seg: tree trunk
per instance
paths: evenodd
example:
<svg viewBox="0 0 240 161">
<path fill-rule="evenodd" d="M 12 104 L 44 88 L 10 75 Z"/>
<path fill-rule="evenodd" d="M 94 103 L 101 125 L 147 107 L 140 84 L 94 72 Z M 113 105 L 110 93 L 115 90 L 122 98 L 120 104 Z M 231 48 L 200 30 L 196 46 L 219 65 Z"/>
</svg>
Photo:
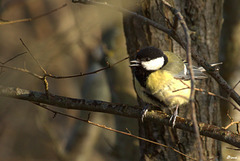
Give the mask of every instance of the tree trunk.
<svg viewBox="0 0 240 161">
<path fill-rule="evenodd" d="M 180 2 L 177 0 L 169 2 L 169 3 L 180 11 L 184 17 L 191 32 L 192 50 L 202 56 L 210 63 L 218 62 L 219 39 L 222 22 L 222 0 L 202 1 L 184 0 Z M 129 16 L 124 16 L 124 30 L 126 38 L 128 52 L 130 56 L 134 56 L 138 50 L 148 46 L 154 46 L 164 50 L 168 50 L 180 55 L 185 58 L 186 53 L 177 43 L 166 34 L 153 27 L 146 24 L 140 20 Z M 143 122 L 139 121 L 139 128 L 140 136 L 153 140 L 177 149 L 187 155 L 199 160 L 198 150 L 198 143 L 196 140 L 195 134 L 187 132 L 151 122 Z M 155 21 L 163 26 L 170 27 L 169 23 L 173 24 L 174 18 L 173 14 L 166 8 L 160 0 L 146 0 L 144 1 L 137 0 L 131 1 L 131 5 L 136 6 L 136 12 Z M 201 93 L 196 93 L 196 99 L 195 103 L 196 107 L 198 121 L 220 126 L 219 100 L 212 96 Z M 140 140 L 141 160 L 187 160 L 189 159 L 171 150 L 142 141 Z M 220 160 L 220 143 L 212 139 L 205 137 L 201 137 L 203 149 L 203 154 L 206 160 Z M 211 77 L 198 83 L 197 87 L 218 94 L 218 85 Z M 185 107 L 180 107 L 179 115 L 182 117 L 191 119 L 191 109 L 189 105 Z M 182 29 L 179 24 L 177 32 L 184 36 Z M 127 7 L 127 0 L 123 4 L 126 9 Z M 181 39 L 185 40 L 184 37 Z"/>
</svg>

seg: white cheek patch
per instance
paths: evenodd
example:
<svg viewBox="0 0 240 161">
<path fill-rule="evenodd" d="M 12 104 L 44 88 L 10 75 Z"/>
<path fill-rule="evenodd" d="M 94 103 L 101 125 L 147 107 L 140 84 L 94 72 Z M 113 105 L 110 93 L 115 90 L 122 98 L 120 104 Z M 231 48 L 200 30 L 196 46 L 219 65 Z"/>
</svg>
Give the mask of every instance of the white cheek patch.
<svg viewBox="0 0 240 161">
<path fill-rule="evenodd" d="M 149 61 L 142 61 L 141 64 L 146 70 L 157 70 L 161 68 L 164 64 L 164 57 L 160 57 Z"/>
</svg>

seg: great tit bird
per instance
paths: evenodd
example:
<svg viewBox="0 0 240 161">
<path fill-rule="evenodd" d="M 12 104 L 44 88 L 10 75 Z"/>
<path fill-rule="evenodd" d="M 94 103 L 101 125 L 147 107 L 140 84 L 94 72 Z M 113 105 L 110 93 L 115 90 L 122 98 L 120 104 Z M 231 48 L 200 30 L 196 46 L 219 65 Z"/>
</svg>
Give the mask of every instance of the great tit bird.
<svg viewBox="0 0 240 161">
<path fill-rule="evenodd" d="M 173 118 L 173 126 L 174 126 L 177 113 L 178 107 L 185 104 L 189 102 L 190 92 L 190 79 L 189 73 L 185 64 L 180 57 L 173 53 L 168 51 L 164 51 L 164 52 L 157 48 L 153 47 L 148 47 L 139 51 L 136 56 L 135 60 L 130 61 L 130 65 L 133 69 L 134 75 L 134 82 L 135 88 L 137 95 L 145 102 L 157 106 L 170 108 L 171 107 L 177 107 L 173 115 L 175 118 Z M 203 72 L 202 74 L 203 68 L 199 68 L 193 67 L 194 73 L 196 79 L 203 79 L 207 77 Z"/>
</svg>

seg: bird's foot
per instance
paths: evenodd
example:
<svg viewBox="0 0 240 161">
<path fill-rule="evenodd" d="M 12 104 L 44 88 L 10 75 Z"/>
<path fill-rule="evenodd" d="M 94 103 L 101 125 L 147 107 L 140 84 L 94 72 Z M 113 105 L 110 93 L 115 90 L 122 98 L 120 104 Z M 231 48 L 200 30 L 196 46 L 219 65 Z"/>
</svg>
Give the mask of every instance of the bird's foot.
<svg viewBox="0 0 240 161">
<path fill-rule="evenodd" d="M 176 120 L 176 118 L 178 115 L 173 114 L 170 118 L 169 122 L 172 122 L 172 127 L 174 128 Z"/>
<path fill-rule="evenodd" d="M 146 114 L 148 111 L 150 107 L 150 105 L 146 104 L 148 105 L 145 105 L 142 111 L 141 121 L 143 122 L 143 120 L 146 115 Z"/>
<path fill-rule="evenodd" d="M 172 122 L 172 127 L 174 127 L 175 126 L 176 118 L 178 115 L 178 106 L 177 104 L 175 111 L 174 111 L 172 116 L 170 118 L 169 122 Z"/>
</svg>

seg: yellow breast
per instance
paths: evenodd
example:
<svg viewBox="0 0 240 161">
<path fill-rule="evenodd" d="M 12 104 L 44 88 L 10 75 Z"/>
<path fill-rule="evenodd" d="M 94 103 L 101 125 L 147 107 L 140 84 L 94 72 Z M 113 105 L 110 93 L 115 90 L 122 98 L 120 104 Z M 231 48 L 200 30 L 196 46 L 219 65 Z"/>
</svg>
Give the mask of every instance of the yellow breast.
<svg viewBox="0 0 240 161">
<path fill-rule="evenodd" d="M 162 101 L 169 106 L 180 105 L 187 103 L 189 101 L 190 93 L 190 89 L 187 87 L 190 86 L 190 81 L 184 81 L 177 79 L 174 78 L 168 71 L 164 70 L 160 70 L 150 74 L 147 80 L 146 85 L 146 86 L 151 93 L 157 98 Z"/>
</svg>

